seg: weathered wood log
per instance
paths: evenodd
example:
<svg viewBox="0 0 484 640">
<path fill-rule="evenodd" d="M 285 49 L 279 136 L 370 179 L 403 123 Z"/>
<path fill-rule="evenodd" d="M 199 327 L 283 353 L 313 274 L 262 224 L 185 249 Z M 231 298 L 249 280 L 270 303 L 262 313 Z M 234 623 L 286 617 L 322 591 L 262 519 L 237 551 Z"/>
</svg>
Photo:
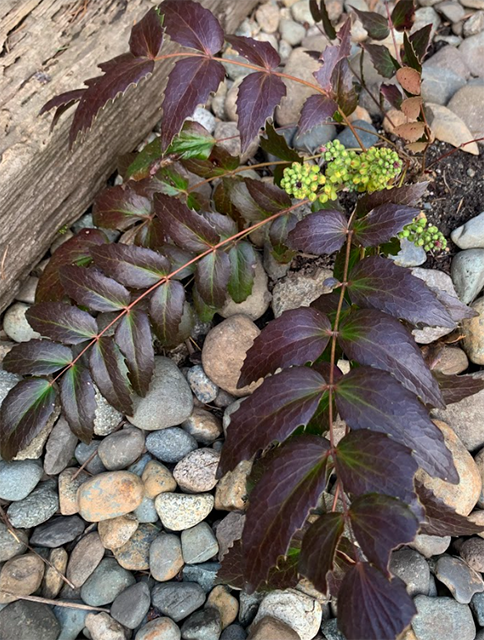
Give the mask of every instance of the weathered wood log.
<svg viewBox="0 0 484 640">
<path fill-rule="evenodd" d="M 158 63 L 152 76 L 106 107 L 98 116 L 92 129 L 81 144 L 77 143 L 71 152 L 68 148 L 68 133 L 71 117 L 65 116 L 53 132 L 48 132 L 52 116 L 39 118 L 38 114 L 43 104 L 56 94 L 82 86 L 84 80 L 99 74 L 97 64 L 126 51 L 131 27 L 155 3 L 151 0 L 0 0 L 0 312 L 11 302 L 28 272 L 47 250 L 58 229 L 73 222 L 88 206 L 113 170 L 117 156 L 132 150 L 150 131 L 159 119 L 162 91 L 170 64 Z M 200 0 L 202 4 L 213 11 L 226 31 L 234 30 L 258 0 Z M 166 49 L 176 50 L 171 43 Z"/>
</svg>

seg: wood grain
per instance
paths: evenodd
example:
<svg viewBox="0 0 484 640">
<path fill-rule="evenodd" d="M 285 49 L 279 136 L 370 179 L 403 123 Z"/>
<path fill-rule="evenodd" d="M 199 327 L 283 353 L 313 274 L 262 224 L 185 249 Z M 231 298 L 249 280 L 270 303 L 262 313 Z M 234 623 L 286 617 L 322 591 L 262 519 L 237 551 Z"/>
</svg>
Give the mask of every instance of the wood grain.
<svg viewBox="0 0 484 640">
<path fill-rule="evenodd" d="M 126 51 L 131 27 L 155 3 L 149 0 L 0 0 L 0 311 L 4 310 L 13 299 L 29 271 L 49 247 L 60 227 L 70 224 L 84 212 L 114 169 L 117 156 L 133 149 L 150 131 L 161 116 L 162 91 L 171 63 L 158 63 L 152 76 L 108 106 L 99 114 L 90 133 L 69 152 L 68 131 L 72 116 L 65 116 L 53 132 L 49 132 L 52 115 L 39 118 L 38 114 L 43 104 L 56 94 L 82 86 L 84 80 L 99 74 L 97 64 Z M 200 0 L 202 4 L 213 11 L 226 31 L 233 31 L 256 4 L 258 0 Z M 165 50 L 176 50 L 170 43 Z"/>
</svg>

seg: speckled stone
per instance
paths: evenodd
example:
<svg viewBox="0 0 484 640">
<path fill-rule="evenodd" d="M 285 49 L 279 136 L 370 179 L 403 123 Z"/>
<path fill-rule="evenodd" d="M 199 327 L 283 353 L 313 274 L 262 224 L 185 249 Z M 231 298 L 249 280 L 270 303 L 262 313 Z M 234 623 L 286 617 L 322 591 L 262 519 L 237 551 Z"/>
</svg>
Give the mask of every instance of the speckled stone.
<svg viewBox="0 0 484 640">
<path fill-rule="evenodd" d="M 151 460 L 146 465 L 142 473 L 141 478 L 144 484 L 144 488 L 146 497 L 153 499 L 161 493 L 168 492 L 173 492 L 176 488 L 177 484 L 170 470 L 160 462 Z"/>
<path fill-rule="evenodd" d="M 67 569 L 66 577 L 73 583 L 75 587 L 81 587 L 94 571 L 104 557 L 105 550 L 100 538 L 99 533 L 94 531 L 84 536 L 76 545 L 71 553 Z"/>
<path fill-rule="evenodd" d="M 446 639 L 475 640 L 476 629 L 469 606 L 456 602 L 453 598 L 445 597 L 430 597 L 419 595 L 414 600 L 418 613 L 412 621 L 412 627 L 418 640 L 441 640 Z"/>
<path fill-rule="evenodd" d="M 214 497 L 210 494 L 201 494 L 197 495 L 168 493 L 162 493 L 155 500 L 155 506 L 162 522 L 163 526 L 174 531 L 184 530 L 194 526 L 205 519 L 212 510 L 214 505 Z"/>
<path fill-rule="evenodd" d="M 41 478 L 43 473 L 42 467 L 37 462 L 30 460 L 6 462 L 0 461 L 0 498 L 7 501 L 18 501 L 24 499 L 34 490 Z"/>
<path fill-rule="evenodd" d="M 77 493 L 80 486 L 90 478 L 89 474 L 84 471 L 84 470 L 79 473 L 79 468 L 75 467 L 69 467 L 60 473 L 58 477 L 59 495 L 59 507 L 62 515 L 72 515 L 78 513 Z"/>
<path fill-rule="evenodd" d="M 300 640 L 299 634 L 287 624 L 282 621 L 270 616 L 265 616 L 252 626 L 249 640 L 268 640 L 273 638 L 279 640 Z"/>
<path fill-rule="evenodd" d="M 312 640 L 319 630 L 322 618 L 322 609 L 320 604 L 312 598 L 294 589 L 288 589 L 283 591 L 276 590 L 266 595 L 262 601 L 255 619 L 255 623 L 267 616 L 271 616 L 286 623 L 296 631 L 302 640 Z"/>
<path fill-rule="evenodd" d="M 48 481 L 41 484 L 31 493 L 27 497 L 20 501 L 12 503 L 7 510 L 7 514 L 12 525 L 17 528 L 28 528 L 37 526 L 45 522 L 52 517 L 59 507 L 59 497 L 55 491 L 52 481 Z"/>
<path fill-rule="evenodd" d="M 201 365 L 196 365 L 187 370 L 187 379 L 193 393 L 200 402 L 207 404 L 214 401 L 218 392 L 218 386 L 214 384 L 206 374 Z"/>
<path fill-rule="evenodd" d="M 131 537 L 138 528 L 138 520 L 134 514 L 130 513 L 125 515 L 99 522 L 98 529 L 101 541 L 104 547 L 113 551 L 123 546 Z"/>
<path fill-rule="evenodd" d="M 0 522 L 0 562 L 5 562 L 18 555 L 21 555 L 27 549 L 28 537 L 25 531 L 21 530 L 14 530 L 15 537 L 3 522 Z"/>
<path fill-rule="evenodd" d="M 122 547 L 114 550 L 114 554 L 118 562 L 122 567 L 131 571 L 143 571 L 149 569 L 149 552 L 151 544 L 159 533 L 159 529 L 151 524 L 141 523 L 138 528 L 130 538 Z"/>
<path fill-rule="evenodd" d="M 430 569 L 428 564 L 424 557 L 415 550 L 408 547 L 404 547 L 393 552 L 391 556 L 390 570 L 392 574 L 398 577 L 404 581 L 406 585 L 407 591 L 411 597 L 421 594 L 424 595 L 429 595 L 430 583 Z"/>
<path fill-rule="evenodd" d="M 208 562 L 196 565 L 185 565 L 183 569 L 183 581 L 196 582 L 203 589 L 205 593 L 209 593 L 214 588 L 217 578 L 218 571 L 220 570 L 221 565 L 217 562 Z"/>
<path fill-rule="evenodd" d="M 239 608 L 239 601 L 232 595 L 227 587 L 223 585 L 217 585 L 210 594 L 207 600 L 206 607 L 212 607 L 217 609 L 220 615 L 222 628 L 223 630 L 229 625 L 236 620 Z"/>
<path fill-rule="evenodd" d="M 111 434 L 104 438 L 98 448 L 98 454 L 106 469 L 111 470 L 120 470 L 124 469 L 134 462 L 142 453 L 144 448 L 145 440 L 142 430 L 132 427 L 128 427 Z"/>
<path fill-rule="evenodd" d="M 252 468 L 252 461 L 243 460 L 237 465 L 233 471 L 229 471 L 220 479 L 216 489 L 215 498 L 215 508 L 219 510 L 226 510 L 230 511 L 237 510 L 245 510 L 248 497 L 247 484 L 247 480 Z"/>
<path fill-rule="evenodd" d="M 202 563 L 211 559 L 218 553 L 219 549 L 217 540 L 210 526 L 206 522 L 202 522 L 197 525 L 189 529 L 183 530 L 181 536 L 182 552 L 185 563 L 190 564 L 195 564 Z"/>
<path fill-rule="evenodd" d="M 127 471 L 112 471 L 94 477 L 82 484 L 78 491 L 78 501 L 79 511 L 83 518 L 89 522 L 97 522 L 117 517 L 133 511 L 140 505 L 143 498 L 143 484 L 139 477 Z"/>
<path fill-rule="evenodd" d="M 153 588 L 152 593 L 152 605 L 162 614 L 168 616 L 177 622 L 185 618 L 204 604 L 206 597 L 204 591 L 198 584 L 187 582 L 172 582 L 158 585 Z"/>
<path fill-rule="evenodd" d="M 59 547 L 70 542 L 83 533 L 86 526 L 85 522 L 77 515 L 71 516 L 60 516 L 50 519 L 46 522 L 35 528 L 30 539 L 31 544 L 37 546 L 51 548 Z"/>
<path fill-rule="evenodd" d="M 45 570 L 41 591 L 42 597 L 53 599 L 57 597 L 64 584 L 62 576 L 65 575 L 68 559 L 68 555 L 66 551 L 62 546 L 51 550 L 48 560 L 52 564 L 46 567 Z"/>
<path fill-rule="evenodd" d="M 93 606 L 103 606 L 114 601 L 115 598 L 127 588 L 136 582 L 135 578 L 131 573 L 120 566 L 115 558 L 104 558 L 82 587 L 81 592 L 82 600 L 87 604 Z"/>
<path fill-rule="evenodd" d="M 482 578 L 478 573 L 474 571 L 460 558 L 445 555 L 439 558 L 435 566 L 435 575 L 438 580 L 447 586 L 457 602 L 464 604 L 469 604 L 474 594 L 484 592 L 484 582 Z"/>
<path fill-rule="evenodd" d="M 0 612 L 0 638 L 7 640 L 59 640 L 60 626 L 58 621 L 54 614 L 48 605 L 42 603 L 19 600 L 10 604 Z"/>
<path fill-rule="evenodd" d="M 85 621 L 86 631 L 93 640 L 125 640 L 126 636 L 124 628 L 106 612 L 99 613 L 89 613 L 87 616 Z"/>
<path fill-rule="evenodd" d="M 172 463 L 177 463 L 192 451 L 198 447 L 196 440 L 188 433 L 179 427 L 173 427 L 150 433 L 146 440 L 146 446 L 152 455 L 163 462 Z"/>
<path fill-rule="evenodd" d="M 136 634 L 135 640 L 181 640 L 181 632 L 177 625 L 168 617 L 161 617 L 147 623 Z"/>
<path fill-rule="evenodd" d="M 194 409 L 190 417 L 181 424 L 182 428 L 195 438 L 200 443 L 205 445 L 210 444 L 216 440 L 221 435 L 222 431 L 220 420 L 217 416 L 201 408 L 194 408 Z"/>
<path fill-rule="evenodd" d="M 217 483 L 216 473 L 220 458 L 220 453 L 210 448 L 203 448 L 191 452 L 178 463 L 173 471 L 173 475 L 181 490 L 190 493 L 198 493 L 207 492 L 214 488 Z"/>
<path fill-rule="evenodd" d="M 171 580 L 176 576 L 184 564 L 181 542 L 179 537 L 173 534 L 163 533 L 154 539 L 150 547 L 149 554 L 149 560 L 150 572 L 154 579 L 160 582 Z"/>
<path fill-rule="evenodd" d="M 154 504 L 154 500 L 145 496 L 139 506 L 135 509 L 133 513 L 137 518 L 140 523 L 156 523 L 159 518 Z"/>
<path fill-rule="evenodd" d="M 89 612 L 85 610 L 56 606 L 53 611 L 61 626 L 61 634 L 56 640 L 76 640 L 85 626 L 85 620 Z"/>
</svg>

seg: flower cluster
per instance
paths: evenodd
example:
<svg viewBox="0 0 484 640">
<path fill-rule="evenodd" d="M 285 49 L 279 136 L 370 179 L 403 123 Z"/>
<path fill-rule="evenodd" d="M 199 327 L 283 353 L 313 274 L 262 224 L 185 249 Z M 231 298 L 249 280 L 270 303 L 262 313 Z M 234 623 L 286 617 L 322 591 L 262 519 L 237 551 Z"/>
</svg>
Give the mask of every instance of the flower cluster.
<svg viewBox="0 0 484 640">
<path fill-rule="evenodd" d="M 337 196 L 335 187 L 328 183 L 325 175 L 321 173 L 321 168 L 317 165 L 312 165 L 308 163 L 301 164 L 295 162 L 284 170 L 284 174 L 280 184 L 283 189 L 290 195 L 298 199 L 303 199 L 308 198 L 311 202 L 315 202 L 317 198 L 322 204 L 330 200 L 335 200 Z"/>
<path fill-rule="evenodd" d="M 447 246 L 447 241 L 443 235 L 435 225 L 428 225 L 428 219 L 422 214 L 416 218 L 399 233 L 397 237 L 407 239 L 418 247 L 423 247 L 425 251 L 438 251 L 445 250 Z"/>
</svg>

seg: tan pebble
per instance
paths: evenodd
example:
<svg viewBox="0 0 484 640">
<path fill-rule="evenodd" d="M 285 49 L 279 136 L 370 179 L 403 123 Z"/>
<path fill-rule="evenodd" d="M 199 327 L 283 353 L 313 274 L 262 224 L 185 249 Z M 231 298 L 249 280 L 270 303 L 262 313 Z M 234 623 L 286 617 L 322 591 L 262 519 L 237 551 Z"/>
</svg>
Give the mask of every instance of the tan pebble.
<svg viewBox="0 0 484 640">
<path fill-rule="evenodd" d="M 98 529 L 101 541 L 104 547 L 110 550 L 114 550 L 120 548 L 128 541 L 138 528 L 139 524 L 135 514 L 128 514 L 119 517 L 99 522 Z"/>
<path fill-rule="evenodd" d="M 52 549 L 49 555 L 49 561 L 54 566 L 46 566 L 41 593 L 43 597 L 52 599 L 56 598 L 64 584 L 63 576 L 65 575 L 68 559 L 68 555 L 66 551 L 63 547 Z"/>
<path fill-rule="evenodd" d="M 268 616 L 266 616 L 251 627 L 251 631 L 248 640 L 267 640 L 271 639 L 284 640 L 300 640 L 300 635 L 288 625 L 282 621 Z"/>
<path fill-rule="evenodd" d="M 239 608 L 239 603 L 237 599 L 229 593 L 228 588 L 222 585 L 217 585 L 211 592 L 207 600 L 206 607 L 212 607 L 218 610 L 220 614 L 222 625 L 222 629 L 224 629 L 233 622 L 234 622 L 237 617 Z"/>
<path fill-rule="evenodd" d="M 227 473 L 222 477 L 217 486 L 215 496 L 215 508 L 219 510 L 225 510 L 229 511 L 236 510 L 242 510 L 246 508 L 248 492 L 247 491 L 247 480 L 252 468 L 252 461 L 243 460 L 239 463 L 233 471 Z"/>
<path fill-rule="evenodd" d="M 484 363 L 484 296 L 475 301 L 471 306 L 479 315 L 463 321 L 463 330 L 465 334 L 463 345 L 466 352 L 470 359 L 473 363 L 483 365 Z"/>
<path fill-rule="evenodd" d="M 481 510 L 476 510 L 470 513 L 468 517 L 469 520 L 474 523 L 478 525 L 482 526 L 482 531 L 476 535 L 480 536 L 478 537 L 484 538 L 484 510 L 480 509 Z"/>
<path fill-rule="evenodd" d="M 143 499 L 144 488 L 141 479 L 136 475 L 127 471 L 111 471 L 113 472 L 102 473 L 90 479 L 79 487 L 77 498 L 78 502 L 79 512 L 83 518 L 89 522 L 96 522 L 117 517 L 133 511 L 140 505 Z"/>
<path fill-rule="evenodd" d="M 135 640 L 180 640 L 181 637 L 179 628 L 170 618 L 162 617 L 151 621 L 145 625 L 137 632 Z"/>
<path fill-rule="evenodd" d="M 105 550 L 98 532 L 91 532 L 85 536 L 77 543 L 72 552 L 68 563 L 66 577 L 73 583 L 75 587 L 81 587 L 93 572 L 99 564 L 104 556 Z"/>
<path fill-rule="evenodd" d="M 144 488 L 145 494 L 148 498 L 153 499 L 162 492 L 171 492 L 175 490 L 177 486 L 172 474 L 168 468 L 160 462 L 154 460 L 150 460 L 144 469 L 141 477 L 144 484 Z"/>
<path fill-rule="evenodd" d="M 222 428 L 220 419 L 210 412 L 200 408 L 195 408 L 189 418 L 183 422 L 181 426 L 200 443 L 205 444 L 210 444 L 218 438 L 222 432 Z"/>
<path fill-rule="evenodd" d="M 130 538 L 127 543 L 113 552 L 116 559 L 123 568 L 132 571 L 141 571 L 149 569 L 149 550 L 152 542 L 159 534 L 159 529 L 153 525 L 148 523 L 141 523 L 136 531 Z"/>
<path fill-rule="evenodd" d="M 86 628 L 89 632 L 92 640 L 125 640 L 126 636 L 124 628 L 120 623 L 115 620 L 107 613 L 102 612 L 97 614 L 90 613 L 86 616 L 85 625 Z"/>
<path fill-rule="evenodd" d="M 78 513 L 77 492 L 80 486 L 90 478 L 89 474 L 84 471 L 80 472 L 74 480 L 73 477 L 80 469 L 75 467 L 70 467 L 61 472 L 58 478 L 59 496 L 59 507 L 62 515 L 72 515 Z"/>
<path fill-rule="evenodd" d="M 40 557 L 30 553 L 20 556 L 18 556 L 6 562 L 3 566 L 0 573 L 0 604 L 5 604 L 18 599 L 18 597 L 31 595 L 40 587 L 44 574 L 44 563 Z"/>
<path fill-rule="evenodd" d="M 437 360 L 433 370 L 446 375 L 456 375 L 466 370 L 470 364 L 464 351 L 458 347 L 445 347 L 438 355 L 436 359 Z"/>
</svg>

